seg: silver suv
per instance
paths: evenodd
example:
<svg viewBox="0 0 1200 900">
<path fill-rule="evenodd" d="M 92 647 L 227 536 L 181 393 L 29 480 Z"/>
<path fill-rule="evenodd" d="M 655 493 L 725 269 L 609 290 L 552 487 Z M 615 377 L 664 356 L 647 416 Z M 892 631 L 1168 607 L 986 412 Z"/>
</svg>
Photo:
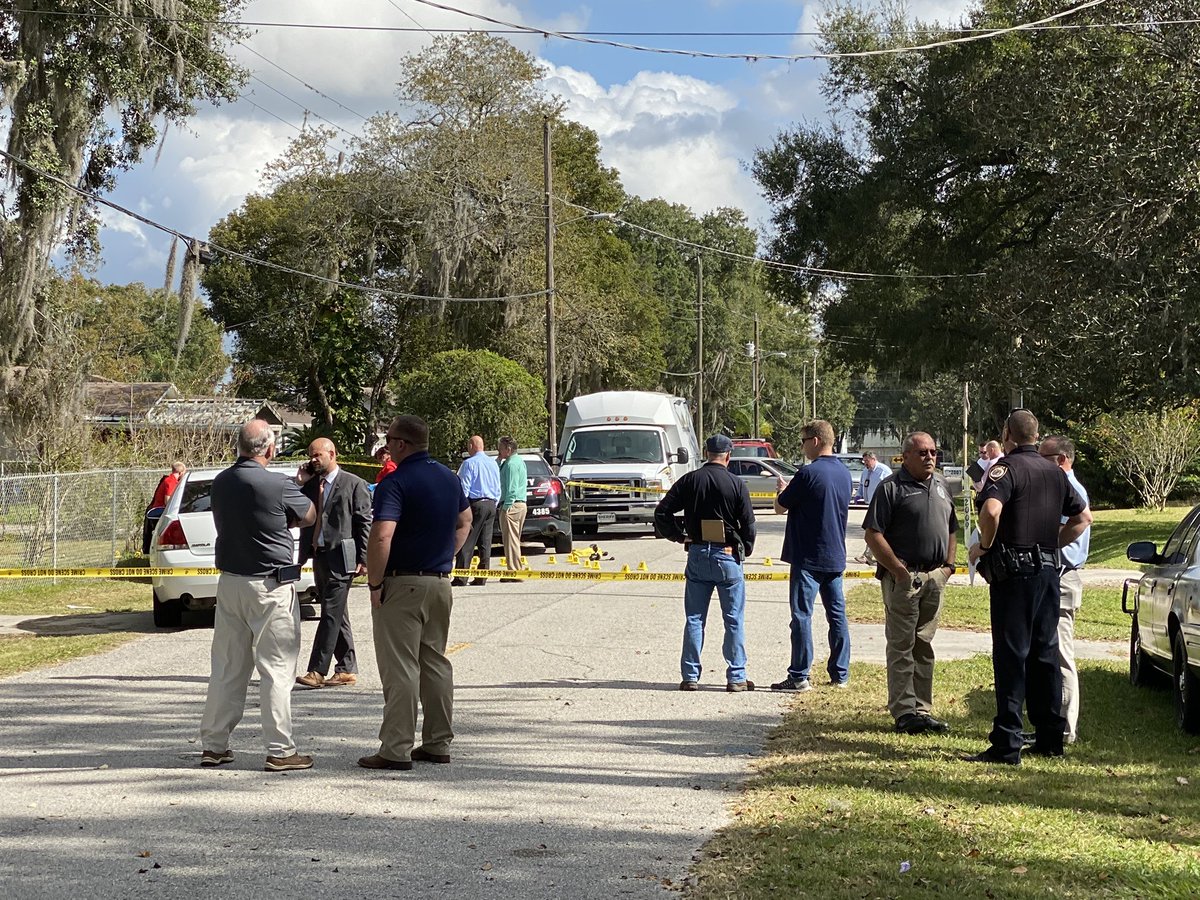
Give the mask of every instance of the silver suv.
<svg viewBox="0 0 1200 900">
<path fill-rule="evenodd" d="M 210 568 L 214 566 L 216 530 L 210 506 L 210 495 L 213 478 L 225 469 L 188 470 L 168 500 L 154 530 L 149 551 L 150 565 L 155 568 Z M 211 610 L 215 608 L 217 575 L 154 575 L 151 580 L 153 593 L 153 619 L 156 627 L 179 627 L 184 610 Z M 309 605 L 317 601 L 313 574 L 310 562 L 305 568 L 296 589 L 302 604 Z M 295 472 L 294 468 L 274 466 L 267 469 L 289 479 Z M 298 559 L 298 529 L 292 528 L 295 545 L 293 560 Z"/>
</svg>

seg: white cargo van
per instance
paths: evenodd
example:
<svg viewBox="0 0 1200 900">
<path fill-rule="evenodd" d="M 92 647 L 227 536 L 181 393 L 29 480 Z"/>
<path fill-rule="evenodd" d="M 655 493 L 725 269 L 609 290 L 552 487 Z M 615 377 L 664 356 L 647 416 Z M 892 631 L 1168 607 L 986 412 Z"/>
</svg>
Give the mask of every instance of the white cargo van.
<svg viewBox="0 0 1200 900">
<path fill-rule="evenodd" d="M 703 464 L 687 401 L 664 393 L 619 391 L 579 396 L 570 401 L 558 450 L 560 479 L 568 483 L 572 481 L 611 486 L 611 490 L 583 485 L 569 485 L 573 530 L 576 535 L 594 534 L 602 525 L 639 524 L 652 528 L 654 510 L 663 493 L 630 490 L 634 488 L 669 489 L 681 476 Z"/>
</svg>

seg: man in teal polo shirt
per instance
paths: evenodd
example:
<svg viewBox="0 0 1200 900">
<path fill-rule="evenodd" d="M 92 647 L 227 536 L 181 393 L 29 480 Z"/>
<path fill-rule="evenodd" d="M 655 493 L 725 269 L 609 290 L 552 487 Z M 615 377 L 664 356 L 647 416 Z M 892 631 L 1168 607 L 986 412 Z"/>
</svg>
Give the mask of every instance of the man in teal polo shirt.
<svg viewBox="0 0 1200 900">
<path fill-rule="evenodd" d="M 521 567 L 521 536 L 527 510 L 527 469 L 525 461 L 517 453 L 517 441 L 510 436 L 503 436 L 498 443 L 498 452 L 501 487 L 500 510 L 503 546 L 507 568 L 511 571 L 518 571 Z M 514 581 L 518 579 L 501 579 L 505 581 Z"/>
</svg>

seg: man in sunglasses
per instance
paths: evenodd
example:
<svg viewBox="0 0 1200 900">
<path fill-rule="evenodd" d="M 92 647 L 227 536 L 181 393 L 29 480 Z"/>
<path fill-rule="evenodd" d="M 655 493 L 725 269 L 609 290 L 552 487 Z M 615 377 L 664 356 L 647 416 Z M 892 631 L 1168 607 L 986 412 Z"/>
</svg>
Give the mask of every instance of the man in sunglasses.
<svg viewBox="0 0 1200 900">
<path fill-rule="evenodd" d="M 896 731 L 904 734 L 943 733 L 949 730 L 948 724 L 932 716 L 933 667 L 935 656 L 931 643 L 937 627 L 945 584 L 954 570 L 958 523 L 954 501 L 942 475 L 936 471 L 937 448 L 932 436 L 916 431 L 903 442 L 903 465 L 894 476 L 884 481 L 874 494 L 864 521 L 867 545 L 875 555 L 885 611 L 885 631 L 889 705 Z"/>
<path fill-rule="evenodd" d="M 1028 409 L 1013 409 L 1006 421 L 1002 435 L 1007 455 L 989 468 L 980 498 L 979 524 L 980 542 L 971 547 L 970 556 L 989 583 L 994 676 L 997 710 L 988 748 L 966 760 L 1019 765 L 1023 747 L 1022 710 L 1027 704 L 1029 717 L 1036 730 L 1035 742 L 1026 752 L 1044 756 L 1062 756 L 1066 721 L 1062 714 L 1062 684 L 1058 661 L 1058 624 L 1060 604 L 1059 549 L 1076 540 L 1091 523 L 1092 515 L 1057 464 L 1037 454 L 1038 421 Z"/>
</svg>

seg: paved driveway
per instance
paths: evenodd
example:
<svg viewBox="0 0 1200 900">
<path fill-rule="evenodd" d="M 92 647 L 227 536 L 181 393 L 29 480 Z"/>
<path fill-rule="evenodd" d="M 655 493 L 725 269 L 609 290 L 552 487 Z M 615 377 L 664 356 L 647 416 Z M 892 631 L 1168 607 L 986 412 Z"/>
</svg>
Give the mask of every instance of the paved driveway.
<svg viewBox="0 0 1200 900">
<path fill-rule="evenodd" d="M 0 750 L 0 778 L 5 814 L 0 821 L 0 876 L 20 898 L 109 897 L 551 898 L 657 897 L 684 876 L 694 853 L 726 819 L 729 802 L 790 698 L 765 692 L 725 694 L 718 616 L 704 654 L 704 691 L 679 693 L 680 584 L 528 583 L 457 589 L 451 642 L 457 682 L 453 763 L 401 773 L 366 772 L 354 764 L 358 756 L 374 751 L 382 701 L 371 642 L 366 590 L 355 588 L 351 601 L 362 670 L 358 687 L 296 692 L 293 702 L 299 750 L 317 756 L 314 770 L 284 774 L 263 773 L 255 685 L 245 719 L 233 736 L 234 765 L 201 771 L 196 733 L 204 699 L 211 629 L 151 633 L 113 652 L 0 681 L 0 704 L 6 713 Z M 787 660 L 787 584 L 752 584 L 747 614 L 749 674 L 762 685 L 783 676 Z M 644 536 L 601 541 L 619 564 L 646 560 L 652 570 L 680 569 L 680 548 Z M 942 632 L 937 641 L 943 659 L 987 649 L 987 635 Z M 882 662 L 881 628 L 853 626 L 854 659 Z M 782 518 L 763 515 L 761 554 L 778 555 Z M 315 623 L 304 623 L 304 663 Z"/>
</svg>

